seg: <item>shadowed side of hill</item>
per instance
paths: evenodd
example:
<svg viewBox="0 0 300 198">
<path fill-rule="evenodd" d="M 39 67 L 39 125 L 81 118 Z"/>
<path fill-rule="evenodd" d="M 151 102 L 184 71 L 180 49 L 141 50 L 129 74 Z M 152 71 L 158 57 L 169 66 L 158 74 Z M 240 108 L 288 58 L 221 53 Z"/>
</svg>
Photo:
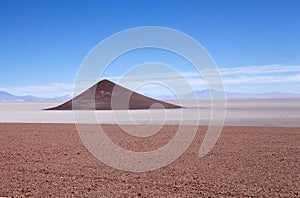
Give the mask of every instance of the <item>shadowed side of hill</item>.
<svg viewBox="0 0 300 198">
<path fill-rule="evenodd" d="M 164 108 L 166 109 L 181 108 L 181 106 L 176 105 L 144 96 L 114 83 L 108 80 L 102 80 L 93 86 L 76 97 L 60 105 L 46 110 L 112 110 L 141 109 L 157 109 Z"/>
</svg>

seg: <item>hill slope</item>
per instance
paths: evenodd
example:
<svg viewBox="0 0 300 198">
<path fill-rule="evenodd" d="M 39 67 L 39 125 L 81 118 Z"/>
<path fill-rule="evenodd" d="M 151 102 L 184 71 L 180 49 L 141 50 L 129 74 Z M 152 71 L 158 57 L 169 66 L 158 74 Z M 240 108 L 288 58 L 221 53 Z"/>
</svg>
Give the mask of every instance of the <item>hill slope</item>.
<svg viewBox="0 0 300 198">
<path fill-rule="evenodd" d="M 109 110 L 116 109 L 114 110 L 131 109 L 135 109 L 164 108 L 168 109 L 175 108 L 180 108 L 182 107 L 173 104 L 147 97 L 132 91 L 116 84 L 108 80 L 102 80 L 93 86 L 76 97 L 58 106 L 48 109 L 49 110 L 102 110 Z"/>
</svg>

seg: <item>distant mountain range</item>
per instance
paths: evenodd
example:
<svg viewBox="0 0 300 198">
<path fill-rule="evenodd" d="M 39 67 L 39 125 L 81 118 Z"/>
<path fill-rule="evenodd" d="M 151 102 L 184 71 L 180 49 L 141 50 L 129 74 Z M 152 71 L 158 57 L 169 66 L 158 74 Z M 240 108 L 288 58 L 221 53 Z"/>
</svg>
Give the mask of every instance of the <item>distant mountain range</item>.
<svg viewBox="0 0 300 198">
<path fill-rule="evenodd" d="M 21 96 L 14 95 L 4 91 L 0 91 L 0 101 L 3 102 L 31 102 L 48 101 L 65 101 L 70 99 L 71 97 L 70 95 L 66 95 L 57 97 L 50 98 L 42 97 L 36 97 L 31 95 Z"/>
<path fill-rule="evenodd" d="M 300 94 L 290 93 L 279 92 L 257 93 L 248 93 L 230 92 L 226 92 L 226 97 L 229 99 L 300 99 Z M 42 97 L 36 97 L 31 95 L 21 96 L 14 95 L 4 91 L 0 91 L 0 102 L 29 102 L 52 101 L 66 101 L 71 99 L 72 97 L 70 95 L 66 95 L 57 97 L 50 98 Z M 192 99 L 195 97 L 198 99 L 210 99 L 210 93 L 216 93 L 216 91 L 207 89 L 205 90 L 198 90 L 193 93 L 186 94 L 184 95 L 180 95 L 180 98 L 185 99 Z M 161 100 L 169 100 L 176 99 L 176 96 L 172 95 L 154 95 L 145 93 L 144 95 L 150 97 Z"/>
<path fill-rule="evenodd" d="M 290 93 L 277 92 L 259 93 L 248 93 L 230 92 L 226 92 L 226 98 L 231 99 L 300 99 L 300 94 Z M 211 95 L 210 94 L 212 93 L 217 94 L 216 90 L 211 90 L 208 89 L 204 90 L 198 90 L 193 93 L 185 94 L 186 95 L 181 95 L 177 98 L 186 99 L 194 99 L 192 98 L 201 99 L 210 99 Z M 176 99 L 176 95 L 160 95 L 154 96 L 146 93 L 145 95 L 156 98 L 156 99 L 165 100 L 169 100 Z"/>
</svg>

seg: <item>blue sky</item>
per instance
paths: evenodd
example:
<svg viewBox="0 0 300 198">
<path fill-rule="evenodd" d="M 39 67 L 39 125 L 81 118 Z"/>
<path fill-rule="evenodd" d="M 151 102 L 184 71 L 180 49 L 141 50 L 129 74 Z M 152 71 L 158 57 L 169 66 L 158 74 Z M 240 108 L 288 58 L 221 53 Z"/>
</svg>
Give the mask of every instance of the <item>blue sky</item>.
<svg viewBox="0 0 300 198">
<path fill-rule="evenodd" d="M 227 91 L 246 92 L 263 92 L 278 91 L 300 93 L 300 2 L 296 0 L 234 1 L 223 1 L 219 0 L 207 1 L 120 1 L 29 1 L 1 0 L 0 5 L 0 65 L 1 69 L 0 90 L 5 90 L 15 94 L 23 95 L 30 94 L 38 96 L 57 96 L 71 93 L 76 74 L 82 61 L 89 51 L 105 38 L 120 31 L 139 26 L 162 26 L 177 29 L 193 37 L 205 47 L 220 68 Z M 166 61 L 167 56 L 161 55 L 157 52 L 146 52 L 140 53 L 136 52 L 137 58 L 132 57 L 124 58 L 124 62 L 119 62 L 119 67 L 113 67 L 105 74 L 112 79 L 121 75 L 130 65 L 152 60 Z M 192 76 L 192 70 L 174 58 L 169 63 L 182 72 Z M 198 81 L 191 80 L 195 89 L 201 89 Z"/>
</svg>

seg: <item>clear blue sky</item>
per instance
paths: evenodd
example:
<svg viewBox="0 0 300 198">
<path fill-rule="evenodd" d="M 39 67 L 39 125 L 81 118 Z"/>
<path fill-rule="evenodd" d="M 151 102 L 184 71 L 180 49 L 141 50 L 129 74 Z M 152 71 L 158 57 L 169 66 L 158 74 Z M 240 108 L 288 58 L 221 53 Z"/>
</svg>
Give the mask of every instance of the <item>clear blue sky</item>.
<svg viewBox="0 0 300 198">
<path fill-rule="evenodd" d="M 224 1 L 219 0 L 207 1 L 167 1 L 146 0 L 112 1 L 63 1 L 59 0 L 43 1 L 28 1 L 0 0 L 0 64 L 1 70 L 0 89 L 9 91 L 15 94 L 30 94 L 44 96 L 60 95 L 70 92 L 80 64 L 89 51 L 105 38 L 122 30 L 139 26 L 164 26 L 177 29 L 191 36 L 200 42 L 212 56 L 224 75 L 227 91 L 258 92 L 279 91 L 300 93 L 300 1 L 294 0 L 286 0 L 278 1 L 274 0 Z M 115 75 L 120 76 L 120 72 L 116 71 Z"/>
</svg>

